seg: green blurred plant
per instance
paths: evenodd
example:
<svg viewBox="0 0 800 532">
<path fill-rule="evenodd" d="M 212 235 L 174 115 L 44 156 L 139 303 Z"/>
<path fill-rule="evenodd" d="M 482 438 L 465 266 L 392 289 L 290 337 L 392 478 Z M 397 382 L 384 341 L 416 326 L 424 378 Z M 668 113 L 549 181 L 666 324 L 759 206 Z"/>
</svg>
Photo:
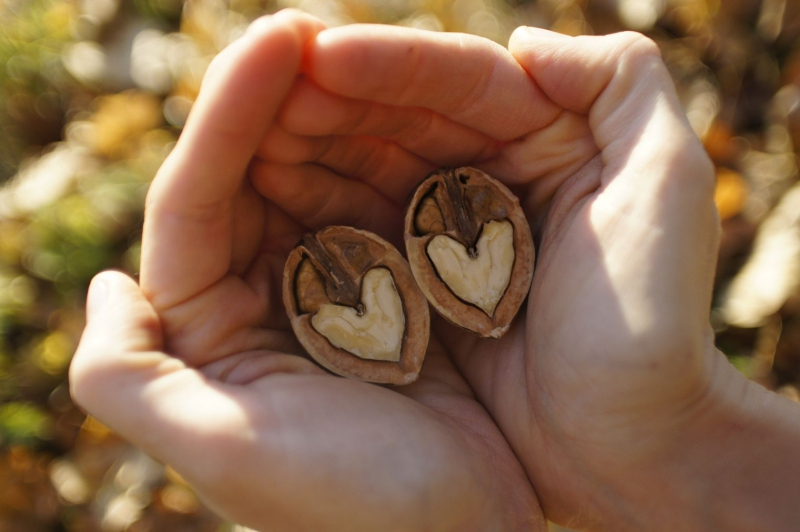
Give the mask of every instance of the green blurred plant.
<svg viewBox="0 0 800 532">
<path fill-rule="evenodd" d="M 74 1 L 54 0 L 19 0 L 0 3 L 0 139 L 0 183 L 12 176 L 25 156 L 31 155 L 30 146 L 43 146 L 60 138 L 67 102 L 64 97 L 70 93 L 65 89 L 73 83 L 62 67 L 60 50 L 71 40 L 70 24 L 79 12 Z"/>
<path fill-rule="evenodd" d="M 50 430 L 51 420 L 47 413 L 40 407 L 30 402 L 12 402 L 0 406 L 0 444 L 9 445 L 21 444 L 31 445 L 42 439 L 46 438 Z"/>
</svg>

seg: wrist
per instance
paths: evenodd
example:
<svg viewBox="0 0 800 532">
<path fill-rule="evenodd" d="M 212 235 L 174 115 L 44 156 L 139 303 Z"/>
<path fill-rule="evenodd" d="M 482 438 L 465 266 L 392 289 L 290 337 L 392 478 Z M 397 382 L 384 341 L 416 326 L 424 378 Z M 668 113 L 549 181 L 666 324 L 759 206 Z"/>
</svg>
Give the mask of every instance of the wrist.
<svg viewBox="0 0 800 532">
<path fill-rule="evenodd" d="M 672 429 L 661 434 L 652 454 L 623 462 L 613 475 L 604 475 L 597 484 L 605 496 L 596 498 L 600 508 L 596 521 L 598 530 L 633 531 L 637 530 L 702 532 L 767 530 L 779 532 L 796 530 L 800 519 L 800 453 L 800 406 L 745 378 L 716 350 L 708 357 L 710 378 L 704 392 L 674 420 Z"/>
<path fill-rule="evenodd" d="M 693 522 L 691 530 L 771 530 L 776 532 L 794 530 L 800 521 L 800 485 L 797 481 L 800 476 L 800 406 L 747 379 L 728 363 L 720 352 L 716 352 L 715 370 L 708 392 L 698 404 L 681 441 L 675 442 L 678 453 L 667 476 L 673 483 L 671 487 L 679 508 L 687 508 L 686 522 Z"/>
</svg>

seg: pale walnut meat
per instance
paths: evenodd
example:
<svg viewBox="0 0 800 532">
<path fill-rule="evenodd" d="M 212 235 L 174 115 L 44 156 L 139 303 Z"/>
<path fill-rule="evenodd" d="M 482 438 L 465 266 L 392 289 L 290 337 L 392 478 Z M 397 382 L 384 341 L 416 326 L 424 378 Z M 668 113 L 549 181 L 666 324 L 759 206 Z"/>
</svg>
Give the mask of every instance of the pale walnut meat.
<svg viewBox="0 0 800 532">
<path fill-rule="evenodd" d="M 451 322 L 485 337 L 501 337 L 508 329 L 528 293 L 533 276 L 535 253 L 529 225 L 516 197 L 504 185 L 476 168 L 441 168 L 427 177 L 412 194 L 406 213 L 405 224 L 405 239 L 409 263 L 419 286 L 429 301 L 439 313 Z"/>
<path fill-rule="evenodd" d="M 304 237 L 300 244 L 290 253 L 284 269 L 283 292 L 284 304 L 295 334 L 310 356 L 322 366 L 339 375 L 371 382 L 401 385 L 410 383 L 417 379 L 424 359 L 429 337 L 429 316 L 427 300 L 418 287 L 407 262 L 393 246 L 372 233 L 343 226 L 331 226 Z"/>
</svg>

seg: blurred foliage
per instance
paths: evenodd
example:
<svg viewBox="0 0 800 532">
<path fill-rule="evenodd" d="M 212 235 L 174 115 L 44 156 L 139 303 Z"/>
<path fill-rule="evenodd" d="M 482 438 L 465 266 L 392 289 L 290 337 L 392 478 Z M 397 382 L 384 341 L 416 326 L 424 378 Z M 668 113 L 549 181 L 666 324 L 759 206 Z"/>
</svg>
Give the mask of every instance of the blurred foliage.
<svg viewBox="0 0 800 532">
<path fill-rule="evenodd" d="M 0 406 L 0 441 L 4 444 L 29 444 L 38 439 L 44 439 L 49 435 L 49 429 L 50 417 L 42 408 L 35 404 L 24 402 L 11 402 Z"/>
<path fill-rule="evenodd" d="M 70 40 L 69 23 L 78 13 L 75 3 L 54 0 L 13 1 L 0 3 L 0 65 L 5 65 L 0 70 L 0 134 L 4 140 L 0 145 L 0 182 L 11 176 L 23 157 L 60 138 L 66 107 L 65 96 L 69 94 L 69 85 L 73 82 L 65 74 L 61 60 L 61 48 Z"/>
<path fill-rule="evenodd" d="M 148 184 L 180 133 L 211 57 L 242 33 L 251 19 L 284 7 L 303 8 L 332 26 L 356 22 L 381 22 L 433 30 L 475 33 L 504 44 L 514 27 L 522 24 L 550 28 L 570 35 L 599 34 L 634 28 L 658 41 L 690 121 L 718 169 L 717 203 L 723 223 L 713 321 L 718 333 L 718 345 L 744 374 L 796 401 L 800 399 L 800 193 L 796 156 L 800 143 L 800 4 L 785 0 L 672 0 L 349 0 L 0 0 L 0 443 L 0 531 L 78 530 L 82 531 L 243 530 L 221 522 L 203 507 L 182 479 L 121 441 L 99 422 L 84 416 L 70 400 L 65 374 L 82 329 L 86 286 L 95 273 L 110 266 L 137 273 L 143 204 Z"/>
</svg>

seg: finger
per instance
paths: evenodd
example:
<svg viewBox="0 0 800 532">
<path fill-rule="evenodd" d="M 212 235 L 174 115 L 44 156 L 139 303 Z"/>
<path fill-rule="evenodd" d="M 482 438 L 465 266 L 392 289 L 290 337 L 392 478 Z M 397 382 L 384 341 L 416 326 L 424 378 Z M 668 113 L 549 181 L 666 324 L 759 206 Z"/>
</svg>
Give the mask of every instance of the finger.
<svg viewBox="0 0 800 532">
<path fill-rule="evenodd" d="M 157 458 L 171 464 L 180 470 L 193 472 L 196 476 L 213 475 L 213 463 L 209 463 L 209 456 L 217 458 L 224 448 L 230 451 L 232 438 L 246 437 L 248 428 L 252 425 L 252 414 L 246 413 L 246 390 L 211 381 L 204 375 L 160 351 L 162 335 L 157 314 L 133 280 L 120 272 L 103 272 L 93 280 L 88 296 L 87 325 L 70 368 L 70 387 L 76 403 L 121 435 Z M 302 366 L 278 365 L 276 371 L 311 372 L 320 373 L 309 361 L 293 356 Z"/>
<path fill-rule="evenodd" d="M 171 172 L 157 178 L 156 183 L 163 200 L 177 202 L 170 210 L 181 212 L 184 208 L 190 213 L 230 198 L 238 189 L 255 148 L 272 121 L 278 108 L 295 79 L 300 66 L 303 46 L 321 29 L 321 24 L 315 19 L 298 11 L 289 11 L 259 19 L 253 23 L 244 36 L 229 46 L 215 58 L 204 79 L 201 91 L 179 141 L 165 166 Z"/>
<path fill-rule="evenodd" d="M 278 206 L 266 200 L 265 229 L 264 240 L 262 246 L 262 251 L 284 257 L 291 251 L 309 229 L 292 218 Z"/>
<path fill-rule="evenodd" d="M 232 202 L 233 217 L 232 222 L 233 227 L 231 243 L 231 254 L 229 271 L 236 275 L 240 275 L 246 271 L 263 245 L 265 229 L 266 209 L 264 198 L 259 195 L 249 180 L 245 179 Z"/>
<path fill-rule="evenodd" d="M 509 49 L 549 98 L 568 110 L 588 115 L 593 136 L 606 164 L 603 183 L 607 184 L 613 178 L 625 182 L 620 186 L 631 186 L 638 190 L 662 182 L 651 177 L 662 169 L 669 169 L 670 173 L 686 175 L 707 193 L 713 190 L 708 161 L 682 110 L 671 79 L 655 43 L 639 34 L 629 32 L 599 37 L 570 37 L 540 29 L 518 28 L 510 39 Z M 686 172 L 671 172 L 676 167 L 686 169 Z"/>
<path fill-rule="evenodd" d="M 599 151 L 585 116 L 571 111 L 564 111 L 547 128 L 535 131 L 520 138 L 505 144 L 498 157 L 474 164 L 475 166 L 510 186 L 525 186 L 526 193 L 519 196 L 523 207 L 530 219 L 540 216 L 559 188 L 572 176 L 589 162 Z"/>
<path fill-rule="evenodd" d="M 190 118 L 177 145 L 160 170 L 148 195 L 142 254 L 142 286 L 157 308 L 169 307 L 210 286 L 228 272 L 231 260 L 233 207 L 232 199 L 239 189 L 252 156 L 298 72 L 305 43 L 321 28 L 320 23 L 311 17 L 293 11 L 258 20 L 245 35 L 222 52 L 212 64 Z M 192 266 L 192 276 L 186 276 L 187 264 Z"/>
<path fill-rule="evenodd" d="M 328 92 L 305 79 L 296 84 L 284 104 L 278 120 L 283 128 L 294 134 L 313 136 L 346 135 L 369 135 L 392 140 L 410 152 L 439 166 L 463 165 L 468 162 L 484 160 L 495 156 L 499 151 L 500 143 L 482 133 L 446 118 L 438 113 L 422 107 L 399 107 L 342 97 Z"/>
<path fill-rule="evenodd" d="M 397 205 L 402 205 L 414 187 L 436 166 L 418 157 L 392 142 L 370 137 L 353 137 L 341 136 L 319 137 L 307 137 L 290 134 L 277 125 L 267 133 L 258 151 L 258 156 L 266 161 L 288 165 L 293 164 L 316 163 L 330 169 L 338 175 L 360 181 L 368 185 Z"/>
<path fill-rule="evenodd" d="M 122 273 L 110 271 L 100 274 L 92 281 L 87 298 L 87 325 L 70 367 L 70 380 L 71 392 L 77 404 L 125 437 L 161 458 L 167 458 L 169 447 L 164 442 L 180 437 L 180 431 L 175 431 L 179 412 L 187 410 L 181 398 L 183 394 L 204 398 L 203 403 L 210 403 L 205 396 L 212 391 L 205 387 L 199 374 L 186 367 L 183 362 L 161 352 L 162 333 L 158 316 L 152 306 L 144 297 L 134 281 Z"/>
<path fill-rule="evenodd" d="M 259 192 L 284 210 L 294 219 L 314 231 L 329 225 L 347 225 L 371 231 L 397 245 L 402 242 L 402 213 L 400 208 L 368 186 L 360 182 L 346 179 L 323 167 L 316 164 L 284 165 L 267 162 L 253 165 L 253 182 Z"/>
<path fill-rule="evenodd" d="M 561 110 L 540 91 L 506 49 L 486 39 L 462 34 L 428 32 L 406 28 L 370 25 L 339 27 L 321 32 L 309 49 L 306 71 L 309 77 L 325 90 L 350 98 L 363 99 L 391 105 L 427 108 L 498 140 L 509 140 L 549 124 Z"/>
</svg>

